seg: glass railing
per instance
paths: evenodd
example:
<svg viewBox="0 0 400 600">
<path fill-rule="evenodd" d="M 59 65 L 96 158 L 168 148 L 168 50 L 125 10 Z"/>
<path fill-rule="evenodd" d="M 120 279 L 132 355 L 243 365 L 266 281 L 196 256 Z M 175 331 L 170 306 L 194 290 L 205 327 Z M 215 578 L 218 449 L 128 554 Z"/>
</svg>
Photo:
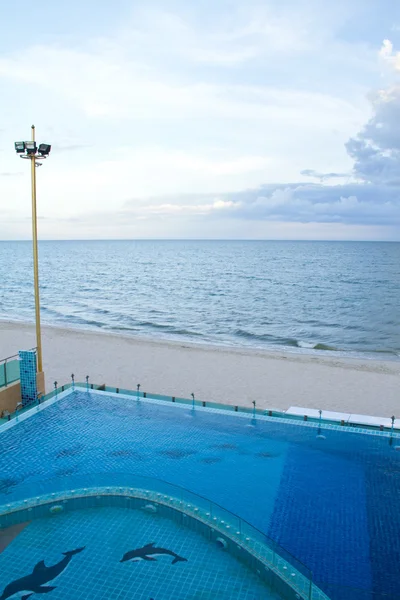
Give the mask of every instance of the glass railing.
<svg viewBox="0 0 400 600">
<path fill-rule="evenodd" d="M 267 416 L 276 418 L 280 418 L 286 421 L 290 421 L 305 422 L 310 425 L 314 426 L 318 426 L 319 424 L 333 426 L 336 428 L 346 427 L 359 428 L 365 430 L 375 431 L 381 429 L 382 431 L 389 432 L 393 429 L 389 427 L 380 427 L 376 425 L 358 424 L 349 424 L 349 423 L 330 420 L 324 417 L 322 411 L 322 418 L 310 417 L 288 414 L 276 410 L 260 409 L 255 407 L 244 407 L 239 405 L 225 404 L 202 400 L 191 399 L 157 394 L 149 392 L 112 387 L 104 385 L 100 386 L 93 384 L 89 384 L 90 389 L 100 389 L 106 392 L 123 394 L 138 398 L 149 398 L 166 402 L 186 405 L 196 407 L 204 407 L 245 414 L 252 415 L 256 418 L 262 416 Z M 86 388 L 88 384 L 82 383 L 77 383 L 76 386 Z M 395 430 L 394 434 L 400 434 L 400 432 Z"/>
<path fill-rule="evenodd" d="M 0 389 L 20 380 L 20 363 L 18 354 L 15 355 L 11 356 L 4 359 L 0 359 Z M 36 348 L 33 348 L 29 350 L 36 350 Z"/>
<path fill-rule="evenodd" d="M 20 366 L 18 356 L 13 356 L 8 358 L 7 358 L 0 361 L 0 388 L 5 387 L 19 380 L 20 378 Z"/>
</svg>

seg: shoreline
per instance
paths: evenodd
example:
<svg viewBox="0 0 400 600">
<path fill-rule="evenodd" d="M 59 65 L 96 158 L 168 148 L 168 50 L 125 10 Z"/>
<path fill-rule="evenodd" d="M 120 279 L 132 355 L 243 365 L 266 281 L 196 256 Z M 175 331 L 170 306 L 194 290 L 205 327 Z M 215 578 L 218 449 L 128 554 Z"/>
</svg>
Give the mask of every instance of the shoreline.
<svg viewBox="0 0 400 600">
<path fill-rule="evenodd" d="M 328 362 L 332 360 L 351 361 L 362 363 L 386 362 L 400 365 L 400 353 L 393 351 L 369 351 L 323 350 L 305 346 L 275 346 L 265 347 L 248 344 L 239 344 L 224 342 L 195 341 L 188 339 L 177 339 L 172 337 L 138 334 L 132 330 L 130 334 L 124 330 L 119 331 L 111 328 L 106 330 L 100 327 L 68 326 L 52 323 L 45 323 L 41 321 L 42 332 L 46 329 L 79 333 L 84 334 L 92 334 L 110 337 L 122 338 L 126 340 L 133 340 L 138 343 L 161 344 L 182 347 L 190 347 L 215 351 L 221 351 L 270 356 L 272 358 L 277 355 L 283 355 L 296 358 L 309 357 Z M 3 326 L 34 327 L 34 321 L 8 319 L 0 317 L 0 333 Z"/>
<path fill-rule="evenodd" d="M 247 406 L 255 399 L 259 408 L 286 410 L 292 406 L 297 406 L 380 416 L 392 416 L 398 408 L 398 392 L 400 380 L 400 361 L 367 359 L 265 350 L 256 348 L 229 347 L 170 340 L 137 337 L 110 332 L 66 328 L 44 325 L 42 329 L 43 357 L 47 391 L 52 390 L 55 379 L 61 385 L 70 381 L 71 372 L 75 374 L 75 381 L 83 381 L 88 374 L 91 382 L 134 390 L 139 382 L 143 391 L 187 398 L 193 391 L 197 399 Z M 0 359 L 36 345 L 34 325 L 26 322 L 0 321 Z"/>
</svg>

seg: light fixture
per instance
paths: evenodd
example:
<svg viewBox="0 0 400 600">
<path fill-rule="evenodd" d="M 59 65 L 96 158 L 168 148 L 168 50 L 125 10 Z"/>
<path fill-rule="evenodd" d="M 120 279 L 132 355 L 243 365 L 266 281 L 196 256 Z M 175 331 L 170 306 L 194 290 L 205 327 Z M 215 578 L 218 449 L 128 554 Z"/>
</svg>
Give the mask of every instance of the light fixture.
<svg viewBox="0 0 400 600">
<path fill-rule="evenodd" d="M 39 145 L 38 152 L 43 156 L 48 156 L 51 150 L 51 145 L 42 143 L 42 144 Z"/>
<path fill-rule="evenodd" d="M 34 141 L 26 141 L 25 144 L 25 149 L 28 155 L 31 155 L 36 154 L 37 148 L 36 142 Z"/>
<path fill-rule="evenodd" d="M 15 149 L 18 154 L 26 152 L 25 151 L 25 142 L 15 142 Z"/>
</svg>

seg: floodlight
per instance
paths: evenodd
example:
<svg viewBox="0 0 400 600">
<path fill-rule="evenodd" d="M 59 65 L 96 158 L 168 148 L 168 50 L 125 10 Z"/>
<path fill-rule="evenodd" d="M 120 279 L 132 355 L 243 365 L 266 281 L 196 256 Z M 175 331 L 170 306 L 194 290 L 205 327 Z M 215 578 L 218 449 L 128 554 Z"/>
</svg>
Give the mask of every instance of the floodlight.
<svg viewBox="0 0 400 600">
<path fill-rule="evenodd" d="M 35 141 L 26 141 L 25 143 L 25 147 L 27 154 L 36 154 L 37 147 Z"/>
<path fill-rule="evenodd" d="M 51 149 L 51 145 L 45 144 L 43 143 L 39 145 L 38 151 L 42 156 L 46 156 L 50 153 Z"/>
<path fill-rule="evenodd" d="M 25 142 L 15 142 L 15 148 L 16 152 L 20 154 L 25 152 Z"/>
</svg>

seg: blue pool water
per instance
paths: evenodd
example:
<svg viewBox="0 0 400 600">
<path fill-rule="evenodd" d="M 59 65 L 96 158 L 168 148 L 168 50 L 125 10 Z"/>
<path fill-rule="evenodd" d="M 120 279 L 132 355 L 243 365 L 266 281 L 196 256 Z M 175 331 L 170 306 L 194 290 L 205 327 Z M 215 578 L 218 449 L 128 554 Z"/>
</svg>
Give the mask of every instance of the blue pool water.
<svg viewBox="0 0 400 600">
<path fill-rule="evenodd" d="M 236 600 L 273 600 L 276 596 L 268 592 L 257 576 L 232 557 L 202 537 L 168 520 L 121 508 L 100 508 L 75 511 L 64 515 L 33 520 L 0 555 L 0 592 L 11 582 L 30 574 L 37 563 L 43 559 L 46 566 L 56 565 L 63 557 L 63 552 L 84 548 L 81 552 L 75 554 L 57 579 L 46 584 L 55 588 L 48 597 L 54 600 L 92 600 L 117 598 L 121 600 L 172 600 L 201 598 L 205 599 Z M 173 565 L 171 555 L 156 556 L 153 561 L 119 562 L 124 554 L 133 549 L 139 549 L 154 541 L 160 547 L 174 552 L 186 560 Z"/>
<path fill-rule="evenodd" d="M 161 479 L 186 488 L 219 504 L 242 517 L 274 539 L 312 570 L 315 582 L 335 600 L 358 598 L 369 599 L 368 591 L 384 592 L 395 598 L 400 588 L 400 512 L 398 506 L 400 487 L 400 454 L 385 436 L 327 429 L 324 439 L 317 438 L 315 427 L 259 419 L 254 427 L 250 418 L 218 413 L 199 408 L 195 412 L 185 408 L 99 393 L 93 394 L 78 391 L 0 434 L 0 456 L 1 464 L 0 489 L 3 499 L 24 484 L 63 476 L 116 471 Z M 356 595 L 352 588 L 364 590 L 364 594 Z"/>
</svg>

